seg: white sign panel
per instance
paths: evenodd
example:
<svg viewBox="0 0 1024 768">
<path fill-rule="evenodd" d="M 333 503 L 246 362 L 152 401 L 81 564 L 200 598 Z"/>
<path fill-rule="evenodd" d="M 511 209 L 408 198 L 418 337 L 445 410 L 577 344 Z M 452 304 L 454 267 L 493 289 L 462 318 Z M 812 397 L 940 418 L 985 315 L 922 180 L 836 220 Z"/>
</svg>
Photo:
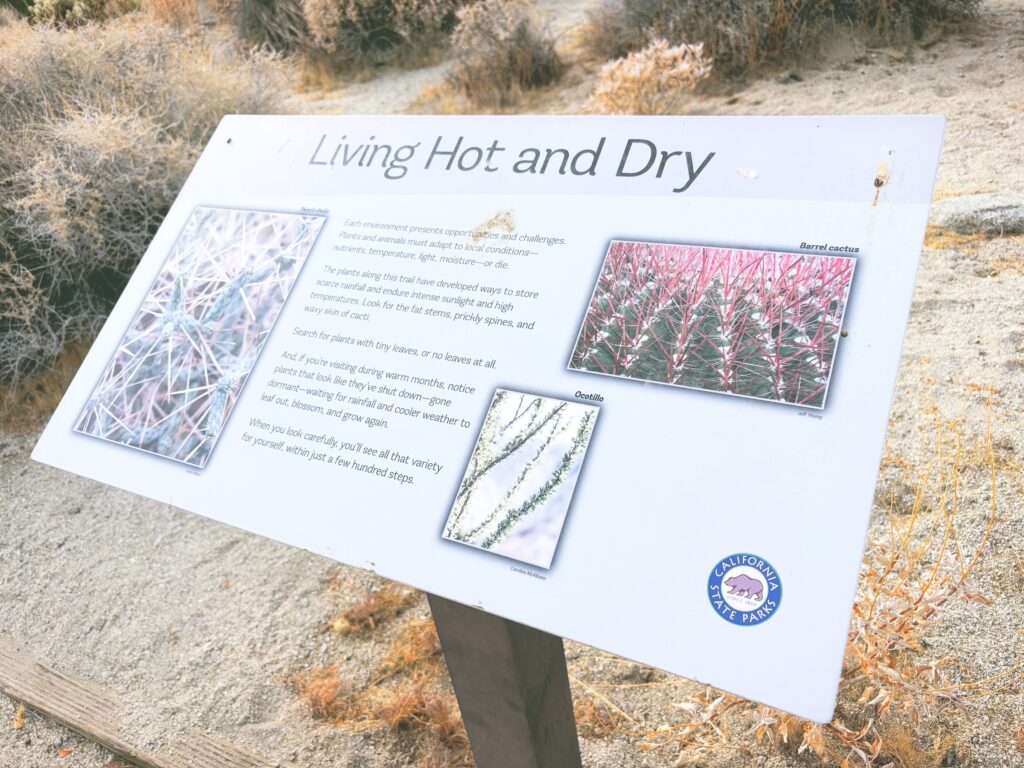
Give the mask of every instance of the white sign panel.
<svg viewBox="0 0 1024 768">
<path fill-rule="evenodd" d="M 832 715 L 862 551 L 943 131 L 937 117 L 653 118 L 515 117 L 227 117 L 217 130 L 35 449 L 36 459 L 561 635 L 820 721 Z"/>
</svg>

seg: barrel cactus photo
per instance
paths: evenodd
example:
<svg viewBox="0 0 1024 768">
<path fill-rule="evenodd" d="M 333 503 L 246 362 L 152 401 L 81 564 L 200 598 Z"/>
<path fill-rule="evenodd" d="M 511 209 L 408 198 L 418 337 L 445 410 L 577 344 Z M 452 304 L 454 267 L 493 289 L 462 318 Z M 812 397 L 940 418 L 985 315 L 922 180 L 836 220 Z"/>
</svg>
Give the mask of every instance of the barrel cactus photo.
<svg viewBox="0 0 1024 768">
<path fill-rule="evenodd" d="M 571 369 L 823 409 L 856 261 L 848 257 L 614 240 L 609 248 L 568 365 Z"/>
<path fill-rule="evenodd" d="M 173 459 L 200 468 L 205 466 L 239 394 L 325 221 L 324 217 L 201 207 L 194 210 L 76 423 L 76 431 Z"/>
<path fill-rule="evenodd" d="M 498 389 L 494 395 L 444 529 L 443 537 L 543 568 L 550 568 L 598 414 L 598 407 L 503 389 Z"/>
</svg>

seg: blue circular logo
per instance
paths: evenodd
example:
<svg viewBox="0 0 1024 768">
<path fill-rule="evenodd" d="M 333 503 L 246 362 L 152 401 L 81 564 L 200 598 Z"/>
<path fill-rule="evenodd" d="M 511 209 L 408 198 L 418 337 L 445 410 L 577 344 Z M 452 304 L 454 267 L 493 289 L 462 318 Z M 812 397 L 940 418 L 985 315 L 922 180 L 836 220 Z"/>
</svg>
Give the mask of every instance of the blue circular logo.
<svg viewBox="0 0 1024 768">
<path fill-rule="evenodd" d="M 782 584 L 778 573 L 770 563 L 757 555 L 749 553 L 737 553 L 724 558 L 715 564 L 708 579 L 707 590 L 710 603 L 721 618 L 736 625 L 749 626 L 762 623 L 777 613 L 782 597 Z"/>
</svg>

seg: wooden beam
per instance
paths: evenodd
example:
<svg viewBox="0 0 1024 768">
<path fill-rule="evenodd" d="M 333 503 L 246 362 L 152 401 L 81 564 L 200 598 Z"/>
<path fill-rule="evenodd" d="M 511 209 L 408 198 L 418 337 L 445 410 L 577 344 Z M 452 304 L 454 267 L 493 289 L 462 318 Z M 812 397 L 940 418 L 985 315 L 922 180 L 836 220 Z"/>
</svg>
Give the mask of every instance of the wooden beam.
<svg viewBox="0 0 1024 768">
<path fill-rule="evenodd" d="M 245 752 L 218 736 L 195 732 L 173 744 L 167 753 L 152 753 L 133 744 L 123 730 L 120 716 L 123 706 L 117 694 L 98 684 L 70 676 L 41 663 L 12 641 L 0 636 L 0 692 L 100 745 L 118 757 L 141 768 L 275 768 L 273 764 Z"/>
<path fill-rule="evenodd" d="M 562 638 L 428 593 L 428 600 L 478 768 L 580 768 L 581 760 Z"/>
</svg>

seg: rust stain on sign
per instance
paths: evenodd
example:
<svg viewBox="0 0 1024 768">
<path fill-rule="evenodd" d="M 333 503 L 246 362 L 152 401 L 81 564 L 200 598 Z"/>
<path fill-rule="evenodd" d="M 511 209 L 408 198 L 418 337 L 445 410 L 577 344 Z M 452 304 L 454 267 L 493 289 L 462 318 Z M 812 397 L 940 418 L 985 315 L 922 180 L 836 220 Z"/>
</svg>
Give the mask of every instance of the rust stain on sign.
<svg viewBox="0 0 1024 768">
<path fill-rule="evenodd" d="M 875 194 L 872 205 L 877 205 L 882 188 L 889 182 L 890 176 L 890 166 L 888 162 L 883 162 L 878 165 L 874 179 Z"/>
<path fill-rule="evenodd" d="M 475 228 L 472 234 L 472 238 L 474 242 L 478 242 L 484 238 L 489 231 L 499 230 L 509 233 L 515 231 L 515 221 L 514 212 L 511 208 L 495 213 L 492 217 Z"/>
</svg>

